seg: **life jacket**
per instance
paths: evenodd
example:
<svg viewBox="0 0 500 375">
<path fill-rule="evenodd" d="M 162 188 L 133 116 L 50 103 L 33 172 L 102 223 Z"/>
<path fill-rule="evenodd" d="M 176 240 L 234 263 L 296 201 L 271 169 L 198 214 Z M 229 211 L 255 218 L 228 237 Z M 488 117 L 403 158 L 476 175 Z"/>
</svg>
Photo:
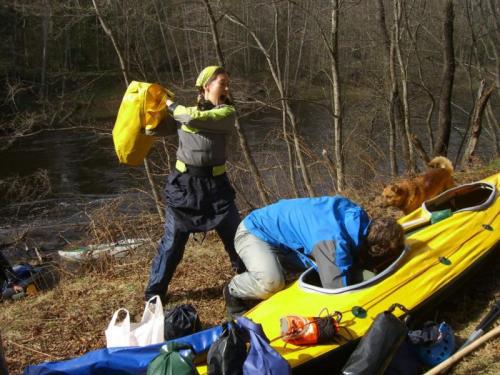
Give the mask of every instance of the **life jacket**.
<svg viewBox="0 0 500 375">
<path fill-rule="evenodd" d="M 132 81 L 129 85 L 122 100 L 112 134 L 115 148 L 120 163 L 135 166 L 140 164 L 144 159 L 148 153 L 154 141 L 154 137 L 145 134 L 145 131 L 156 128 L 167 116 L 166 100 L 167 96 L 172 99 L 174 95 L 168 90 L 160 85 L 135 81 Z"/>
</svg>

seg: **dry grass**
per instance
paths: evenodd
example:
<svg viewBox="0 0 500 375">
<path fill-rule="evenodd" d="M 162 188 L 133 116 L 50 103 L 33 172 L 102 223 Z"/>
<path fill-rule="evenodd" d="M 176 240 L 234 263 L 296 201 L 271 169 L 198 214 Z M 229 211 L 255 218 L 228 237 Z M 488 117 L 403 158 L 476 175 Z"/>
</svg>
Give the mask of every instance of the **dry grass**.
<svg viewBox="0 0 500 375">
<path fill-rule="evenodd" d="M 40 169 L 35 172 L 27 176 L 21 177 L 17 176 L 0 179 L 0 203 L 26 202 L 43 199 L 50 195 L 52 193 L 52 189 L 47 169 Z"/>
<path fill-rule="evenodd" d="M 153 254 L 152 245 L 148 248 L 141 248 L 122 262 L 106 259 L 94 264 L 91 271 L 82 276 L 65 275 L 59 285 L 53 290 L 15 302 L 4 302 L 0 308 L 0 328 L 4 342 L 7 361 L 12 374 L 20 374 L 26 365 L 78 356 L 105 345 L 104 332 L 113 312 L 120 307 L 126 307 L 134 318 L 139 320 L 144 305 L 143 298 L 143 290 L 149 274 L 149 261 Z M 229 262 L 219 241 L 209 235 L 202 246 L 193 241 L 189 242 L 183 261 L 177 270 L 170 288 L 171 298 L 168 306 L 183 303 L 192 303 L 199 312 L 204 326 L 210 326 L 220 323 L 224 317 L 224 305 L 221 297 L 223 284 L 230 279 L 231 274 Z"/>
<path fill-rule="evenodd" d="M 7 302 L 0 305 L 0 325 L 9 367 L 12 374 L 19 374 L 26 365 L 78 356 L 105 345 L 104 332 L 113 312 L 120 307 L 127 307 L 136 320 L 140 318 L 143 306 L 143 290 L 149 274 L 149 265 L 156 246 L 152 243 L 139 249 L 123 260 L 104 259 L 85 268 L 85 273 L 64 274 L 61 283 L 53 290 L 15 302 Z M 192 303 L 198 311 L 204 326 L 211 326 L 224 320 L 224 306 L 222 298 L 222 288 L 232 275 L 228 259 L 217 236 L 210 233 L 202 245 L 190 240 L 183 260 L 177 270 L 171 285 L 169 306 L 185 303 Z M 449 299 L 438 306 L 428 320 L 446 320 L 455 328 L 459 341 L 463 341 L 484 315 L 499 293 L 499 266 L 497 261 L 485 266 L 482 271 Z M 453 374 L 500 374 L 499 345 L 498 340 L 485 345 L 464 360 L 453 370 Z M 90 233 L 101 239 L 112 238 L 114 233 L 119 234 L 124 230 L 114 215 L 114 227 L 105 229 L 104 210 L 93 213 Z M 379 182 L 366 187 L 366 191 L 348 191 L 348 196 L 365 205 L 371 214 L 384 214 L 374 203 L 376 192 L 381 191 Z M 459 173 L 456 178 L 461 182 L 473 181 L 493 173 L 494 168 L 475 172 Z M 143 232 L 156 240 L 160 234 L 158 229 L 153 231 L 137 225 L 138 234 Z M 156 219 L 140 217 L 136 223 L 154 223 Z M 390 212 L 395 216 L 399 214 L 395 211 Z"/>
</svg>

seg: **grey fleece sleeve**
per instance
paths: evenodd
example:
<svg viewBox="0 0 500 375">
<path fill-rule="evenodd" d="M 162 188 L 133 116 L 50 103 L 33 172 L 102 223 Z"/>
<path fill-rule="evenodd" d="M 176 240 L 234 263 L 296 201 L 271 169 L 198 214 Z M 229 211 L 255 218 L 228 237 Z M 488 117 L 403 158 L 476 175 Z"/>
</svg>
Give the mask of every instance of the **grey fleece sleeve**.
<svg viewBox="0 0 500 375">
<path fill-rule="evenodd" d="M 322 287 L 329 289 L 334 289 L 343 287 L 342 272 L 335 263 L 335 242 L 332 240 L 318 242 L 313 248 L 312 255 L 317 265 Z"/>
<path fill-rule="evenodd" d="M 233 130 L 236 116 L 236 112 L 233 106 L 226 105 L 222 105 L 209 110 L 203 111 L 198 110 L 196 107 L 187 107 L 180 105 L 175 105 L 173 112 L 173 117 L 185 127 L 190 132 L 195 133 L 199 131 L 220 134 L 230 134 Z"/>
</svg>

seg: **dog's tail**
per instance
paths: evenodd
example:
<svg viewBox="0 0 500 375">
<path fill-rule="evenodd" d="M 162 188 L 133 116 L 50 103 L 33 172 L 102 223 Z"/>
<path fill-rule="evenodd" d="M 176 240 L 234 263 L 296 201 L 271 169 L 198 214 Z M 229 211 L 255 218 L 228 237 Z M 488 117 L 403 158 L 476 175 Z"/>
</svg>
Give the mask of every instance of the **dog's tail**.
<svg viewBox="0 0 500 375">
<path fill-rule="evenodd" d="M 435 157 L 427 164 L 429 168 L 442 168 L 448 170 L 451 174 L 454 170 L 454 169 L 451 161 L 447 158 L 443 156 L 439 156 Z"/>
</svg>

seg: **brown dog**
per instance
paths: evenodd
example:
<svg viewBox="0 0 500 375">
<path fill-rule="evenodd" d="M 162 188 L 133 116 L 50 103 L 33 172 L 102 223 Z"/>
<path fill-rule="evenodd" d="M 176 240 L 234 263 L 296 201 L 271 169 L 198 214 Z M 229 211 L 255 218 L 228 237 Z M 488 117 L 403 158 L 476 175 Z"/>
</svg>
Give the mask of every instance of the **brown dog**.
<svg viewBox="0 0 500 375">
<path fill-rule="evenodd" d="M 383 189 L 383 199 L 386 206 L 393 206 L 399 208 L 406 214 L 410 213 L 421 206 L 424 201 L 434 197 L 440 193 L 454 186 L 454 181 L 452 176 L 453 172 L 453 166 L 450 160 L 445 157 L 439 156 L 431 160 L 428 164 L 429 168 L 424 174 L 389 185 Z"/>
</svg>

